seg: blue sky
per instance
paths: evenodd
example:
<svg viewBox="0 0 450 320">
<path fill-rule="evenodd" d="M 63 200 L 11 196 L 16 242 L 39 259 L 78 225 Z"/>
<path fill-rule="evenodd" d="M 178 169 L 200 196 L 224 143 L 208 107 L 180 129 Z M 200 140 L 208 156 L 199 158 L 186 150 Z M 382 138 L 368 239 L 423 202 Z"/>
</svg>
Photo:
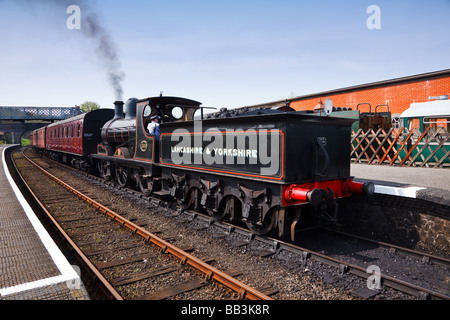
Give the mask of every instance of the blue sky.
<svg viewBox="0 0 450 320">
<path fill-rule="evenodd" d="M 122 82 L 125 100 L 130 97 L 144 98 L 157 95 L 163 90 L 164 95 L 181 96 L 201 101 L 206 106 L 234 108 L 355 85 L 450 68 L 450 0 L 410 1 L 308 1 L 230 0 L 226 1 L 176 0 L 139 1 L 17 0 L 0 0 L 0 105 L 74 106 L 87 100 L 97 102 L 103 107 L 112 107 L 115 96 L 107 79 L 106 73 L 96 54 L 92 41 L 83 36 L 82 30 L 69 30 L 66 26 L 68 4 L 81 4 L 81 28 L 86 27 L 83 13 L 96 11 L 98 19 L 116 45 L 118 57 L 125 76 Z M 372 15 L 365 12 L 370 5 L 378 5 L 381 11 L 381 30 L 369 30 L 365 22 Z"/>
</svg>

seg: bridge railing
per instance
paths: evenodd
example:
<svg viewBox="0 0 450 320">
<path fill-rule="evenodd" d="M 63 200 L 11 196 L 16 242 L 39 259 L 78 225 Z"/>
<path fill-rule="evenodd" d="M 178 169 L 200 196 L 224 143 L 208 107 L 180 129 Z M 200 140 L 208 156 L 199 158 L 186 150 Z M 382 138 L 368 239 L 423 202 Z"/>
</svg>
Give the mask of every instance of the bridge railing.
<svg viewBox="0 0 450 320">
<path fill-rule="evenodd" d="M 78 115 L 82 113 L 79 107 L 75 107 L 0 107 L 0 120 L 62 120 Z"/>
</svg>

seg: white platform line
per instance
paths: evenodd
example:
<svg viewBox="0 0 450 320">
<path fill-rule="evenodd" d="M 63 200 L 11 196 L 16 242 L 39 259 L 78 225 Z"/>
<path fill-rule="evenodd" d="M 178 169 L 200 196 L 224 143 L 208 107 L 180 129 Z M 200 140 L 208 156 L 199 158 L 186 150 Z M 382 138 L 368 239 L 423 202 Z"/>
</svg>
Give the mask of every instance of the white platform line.
<svg viewBox="0 0 450 320">
<path fill-rule="evenodd" d="M 0 289 L 0 295 L 5 296 L 22 292 L 39 288 L 60 283 L 67 282 L 68 287 L 72 284 L 78 284 L 77 288 L 80 288 L 81 281 L 79 277 L 74 279 L 71 275 L 65 275 L 61 275 L 42 279 L 18 285 Z"/>
<path fill-rule="evenodd" d="M 380 185 L 375 185 L 375 193 L 391 195 L 405 197 L 412 198 L 416 198 L 417 196 L 417 191 L 425 189 L 427 188 L 422 187 L 403 187 L 405 188 L 400 187 L 396 187 Z"/>
<path fill-rule="evenodd" d="M 60 276 L 52 277 L 18 285 L 7 288 L 0 288 L 0 295 L 6 296 L 7 295 L 54 284 L 61 282 L 75 281 L 76 282 L 81 283 L 80 277 L 64 256 L 45 229 L 27 202 L 14 181 L 7 167 L 5 159 L 5 148 L 2 154 L 2 159 L 4 172 L 18 200 L 36 232 L 50 255 L 61 274 Z"/>
</svg>

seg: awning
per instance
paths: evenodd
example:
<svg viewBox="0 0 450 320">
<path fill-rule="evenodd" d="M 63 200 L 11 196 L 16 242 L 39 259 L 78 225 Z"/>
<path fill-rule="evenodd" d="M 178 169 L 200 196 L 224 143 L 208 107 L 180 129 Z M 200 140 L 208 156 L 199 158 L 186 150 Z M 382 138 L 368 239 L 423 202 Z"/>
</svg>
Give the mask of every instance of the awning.
<svg viewBox="0 0 450 320">
<path fill-rule="evenodd" d="M 417 103 L 412 103 L 409 108 L 400 115 L 400 118 L 411 118 L 434 117 L 450 117 L 450 100 L 438 100 L 436 101 L 432 101 Z"/>
</svg>

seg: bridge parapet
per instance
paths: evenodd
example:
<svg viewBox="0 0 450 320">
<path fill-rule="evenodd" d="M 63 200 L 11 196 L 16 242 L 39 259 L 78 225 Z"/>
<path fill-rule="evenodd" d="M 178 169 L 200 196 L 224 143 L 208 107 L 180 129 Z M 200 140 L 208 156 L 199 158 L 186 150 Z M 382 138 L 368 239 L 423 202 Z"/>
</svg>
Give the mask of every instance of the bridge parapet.
<svg viewBox="0 0 450 320">
<path fill-rule="evenodd" d="M 62 120 L 78 115 L 82 113 L 79 107 L 12 107 L 4 106 L 0 108 L 0 120 Z"/>
</svg>

